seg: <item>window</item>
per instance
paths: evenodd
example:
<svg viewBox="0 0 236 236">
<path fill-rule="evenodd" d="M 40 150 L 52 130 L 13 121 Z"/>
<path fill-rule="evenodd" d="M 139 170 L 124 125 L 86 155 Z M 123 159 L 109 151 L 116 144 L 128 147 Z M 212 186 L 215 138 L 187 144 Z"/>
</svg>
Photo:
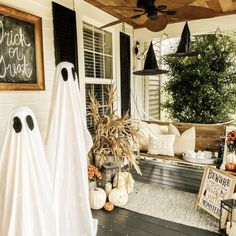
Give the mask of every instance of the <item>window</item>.
<svg viewBox="0 0 236 236">
<path fill-rule="evenodd" d="M 100 114 L 104 114 L 104 111 L 108 101 L 107 93 L 108 87 L 112 82 L 113 74 L 113 63 L 112 40 L 112 33 L 104 30 L 99 29 L 92 25 L 83 22 L 83 31 L 84 53 L 85 77 L 86 108 L 90 101 L 89 97 L 89 93 L 96 96 L 97 99 L 101 105 L 100 110 Z M 91 120 L 87 116 L 87 123 L 89 131 L 93 131 L 93 128 L 91 124 Z"/>
</svg>

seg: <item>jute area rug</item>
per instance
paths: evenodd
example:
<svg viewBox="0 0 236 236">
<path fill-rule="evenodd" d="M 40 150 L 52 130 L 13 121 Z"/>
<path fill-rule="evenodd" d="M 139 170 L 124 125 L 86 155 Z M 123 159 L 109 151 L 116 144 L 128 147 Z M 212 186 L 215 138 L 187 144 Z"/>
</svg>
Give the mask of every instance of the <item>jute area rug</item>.
<svg viewBox="0 0 236 236">
<path fill-rule="evenodd" d="M 206 212 L 200 209 L 200 210 L 195 211 L 195 205 L 197 197 L 197 194 L 185 192 L 177 190 L 167 187 L 156 184 L 146 184 L 135 182 L 135 186 L 134 191 L 130 194 L 128 203 L 123 207 L 130 210 L 147 215 L 178 223 L 203 229 L 216 232 L 218 231 L 218 220 Z"/>
</svg>

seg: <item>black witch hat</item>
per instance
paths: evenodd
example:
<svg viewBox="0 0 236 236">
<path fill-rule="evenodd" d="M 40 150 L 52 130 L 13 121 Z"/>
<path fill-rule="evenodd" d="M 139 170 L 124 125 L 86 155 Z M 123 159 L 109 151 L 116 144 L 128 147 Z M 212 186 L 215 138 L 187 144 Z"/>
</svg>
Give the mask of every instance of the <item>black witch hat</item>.
<svg viewBox="0 0 236 236">
<path fill-rule="evenodd" d="M 168 73 L 168 71 L 167 70 L 163 70 L 159 69 L 157 63 L 154 51 L 152 42 L 151 41 L 146 57 L 144 67 L 144 69 L 142 70 L 136 71 L 132 73 L 135 75 L 139 75 L 143 76 L 148 75 L 155 75 Z"/>
<path fill-rule="evenodd" d="M 180 57 L 189 56 L 189 57 L 193 56 L 197 56 L 199 53 L 200 52 L 192 51 L 191 50 L 191 46 L 190 31 L 188 25 L 187 21 L 184 27 L 182 32 L 181 37 L 176 53 L 167 55 L 169 56 L 173 56 Z"/>
</svg>

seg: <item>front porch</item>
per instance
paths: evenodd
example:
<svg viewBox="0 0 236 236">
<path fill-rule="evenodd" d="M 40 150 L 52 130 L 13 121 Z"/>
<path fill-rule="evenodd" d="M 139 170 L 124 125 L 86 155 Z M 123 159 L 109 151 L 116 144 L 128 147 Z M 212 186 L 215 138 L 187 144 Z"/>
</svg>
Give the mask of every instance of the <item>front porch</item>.
<svg viewBox="0 0 236 236">
<path fill-rule="evenodd" d="M 222 149 L 228 145 L 231 151 L 236 151 L 236 132 L 229 137 L 226 136 L 228 125 L 235 122 L 236 96 L 236 74 L 235 57 L 231 60 L 236 50 L 230 51 L 234 45 L 228 44 L 235 41 L 236 2 L 232 0 L 181 0 L 177 1 L 155 0 L 57 0 L 53 1 L 49 0 L 2 0 L 0 6 L 0 107 L 0 141 L 3 141 L 0 157 L 0 236 L 95 236 L 95 224 L 92 217 L 98 220 L 98 236 L 117 236 L 121 235 L 148 236 L 218 236 L 218 216 L 214 217 L 206 211 L 199 212 L 194 210 L 206 163 L 201 163 L 210 156 L 210 167 L 225 169 L 226 163 L 230 164 L 231 172 L 227 171 L 220 172 L 235 180 L 236 170 L 236 155 L 227 159 L 227 153 Z M 145 121 L 157 125 L 150 128 L 146 137 L 145 150 L 140 153 L 140 157 L 136 159 L 137 150 L 133 145 L 136 140 L 132 139 L 138 131 L 132 121 Z M 212 198 L 217 207 L 222 199 L 236 197 L 233 188 L 228 189 L 220 187 L 216 189 L 209 184 L 203 194 Z M 88 162 L 96 159 L 96 154 L 102 158 L 110 156 L 117 162 L 109 180 L 104 177 L 104 162 L 87 170 Z M 194 38 L 187 34 L 187 54 L 180 52 L 178 59 L 163 59 L 166 55 L 177 50 L 183 28 L 188 24 Z M 94 183 L 104 182 L 99 186 L 101 195 L 94 196 L 92 205 L 88 189 L 90 181 Z M 181 144 L 181 153 L 175 151 L 175 141 L 181 139 L 183 133 L 190 129 L 192 133 Z M 153 50 L 154 68 L 145 68 L 146 60 L 149 48 Z M 90 105 L 91 97 L 96 98 L 95 107 L 96 119 L 91 118 Z M 195 57 L 191 57 L 190 40 L 196 48 L 203 50 Z M 108 93 L 110 87 L 114 88 L 114 99 L 109 99 Z M 190 162 L 182 158 L 186 154 L 195 161 Z M 170 123 L 176 129 L 176 133 L 170 131 Z M 224 223 L 228 231 L 230 217 Z M 107 212 L 103 209 L 106 203 L 110 203 Z M 109 195 L 113 190 L 117 191 L 110 200 Z M 127 163 L 136 168 L 125 169 Z M 170 89 L 163 92 L 167 82 Z M 151 141 L 159 146 L 149 147 Z M 37 19 L 37 24 L 32 23 L 32 19 Z M 200 44 L 204 38 L 206 45 Z M 192 141 L 190 147 L 185 143 Z M 100 128 L 100 132 L 96 138 L 96 133 Z M 150 15 L 150 4 L 153 11 Z M 204 222 L 202 227 L 199 218 Z M 168 71 L 169 75 L 161 75 Z M 236 216 L 234 226 L 236 232 Z M 142 15 L 136 17 L 137 12 Z M 140 168 L 142 175 L 138 174 Z"/>
</svg>

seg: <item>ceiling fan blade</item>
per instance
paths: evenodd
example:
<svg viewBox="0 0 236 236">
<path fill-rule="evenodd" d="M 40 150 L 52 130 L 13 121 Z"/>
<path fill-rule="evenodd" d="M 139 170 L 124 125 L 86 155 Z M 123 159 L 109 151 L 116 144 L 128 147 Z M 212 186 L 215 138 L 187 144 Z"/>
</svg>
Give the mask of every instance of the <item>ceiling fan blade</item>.
<svg viewBox="0 0 236 236">
<path fill-rule="evenodd" d="M 168 7 L 165 5 L 160 5 L 156 7 L 157 11 L 162 11 L 166 9 Z"/>
<path fill-rule="evenodd" d="M 210 18 L 218 16 L 218 13 L 214 11 L 211 9 L 202 7 L 194 6 L 185 6 L 187 7 L 178 8 L 176 14 L 172 17 L 182 20 L 192 20 L 197 19 Z"/>
<path fill-rule="evenodd" d="M 155 2 L 155 6 L 158 7 L 158 5 L 167 5 L 169 9 L 175 9 L 186 6 L 191 3 L 197 0 L 180 0 L 182 1 L 178 0 L 159 0 Z"/>
<path fill-rule="evenodd" d="M 142 12 L 144 13 L 139 14 L 129 17 L 131 19 L 136 19 L 140 17 L 141 16 L 146 14 L 146 12 Z"/>
<path fill-rule="evenodd" d="M 175 15 L 176 13 L 176 11 L 174 10 L 167 10 L 165 11 L 161 11 L 161 12 L 166 14 L 169 15 Z"/>
<path fill-rule="evenodd" d="M 161 15 L 155 20 L 149 20 L 151 19 L 146 20 L 145 24 L 144 24 L 147 29 L 153 32 L 163 31 L 162 30 L 167 26 L 168 22 L 167 17 L 165 15 Z"/>
<path fill-rule="evenodd" d="M 126 18 L 122 18 L 118 20 L 114 21 L 102 26 L 101 28 L 100 26 L 100 29 L 108 27 L 121 23 L 126 22 L 126 20 L 130 19 L 130 17 L 124 17 Z"/>
<path fill-rule="evenodd" d="M 99 7 L 97 8 L 105 9 L 120 10 L 131 10 L 129 9 L 134 10 L 142 10 L 143 12 L 143 9 L 136 6 L 127 6 L 129 5 L 125 6 L 114 6 L 110 5 L 106 6 L 105 5 L 101 5 L 96 7 Z"/>
<path fill-rule="evenodd" d="M 144 11 L 143 13 L 128 17 L 125 17 L 120 19 L 107 24 L 102 26 L 101 28 L 100 26 L 100 29 L 108 27 L 121 23 L 126 22 L 128 20 L 132 19 L 136 19 L 145 14 L 146 14 Z"/>
</svg>

